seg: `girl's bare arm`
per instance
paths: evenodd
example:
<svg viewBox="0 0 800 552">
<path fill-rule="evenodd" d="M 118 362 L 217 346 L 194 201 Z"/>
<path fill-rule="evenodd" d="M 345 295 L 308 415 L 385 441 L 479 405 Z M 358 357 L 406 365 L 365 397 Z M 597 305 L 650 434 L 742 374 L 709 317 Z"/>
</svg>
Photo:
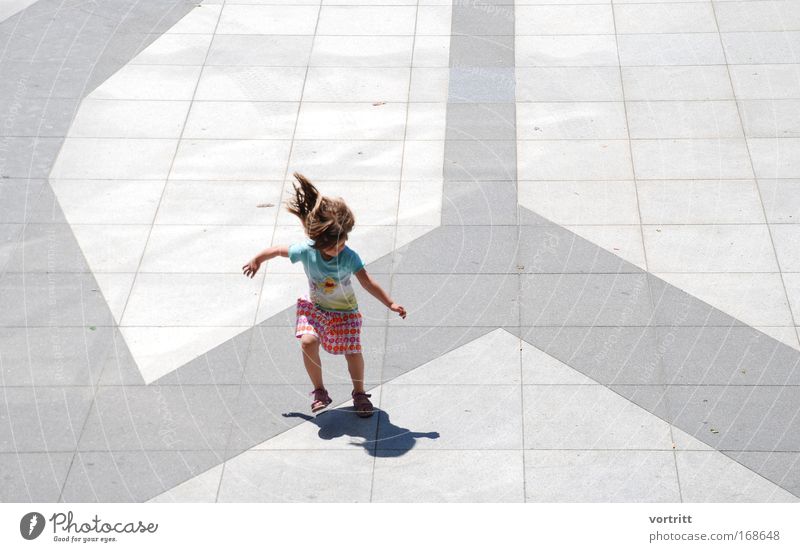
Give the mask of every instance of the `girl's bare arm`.
<svg viewBox="0 0 800 552">
<path fill-rule="evenodd" d="M 366 269 L 362 269 L 355 273 L 356 276 L 364 289 L 370 293 L 391 310 L 398 313 L 403 318 L 405 318 L 407 314 L 403 306 L 393 302 L 392 300 L 379 284 L 367 273 Z"/>
<path fill-rule="evenodd" d="M 256 273 L 263 262 L 277 256 L 288 257 L 288 246 L 275 246 L 264 249 L 242 267 L 244 275 L 252 278 Z"/>
</svg>

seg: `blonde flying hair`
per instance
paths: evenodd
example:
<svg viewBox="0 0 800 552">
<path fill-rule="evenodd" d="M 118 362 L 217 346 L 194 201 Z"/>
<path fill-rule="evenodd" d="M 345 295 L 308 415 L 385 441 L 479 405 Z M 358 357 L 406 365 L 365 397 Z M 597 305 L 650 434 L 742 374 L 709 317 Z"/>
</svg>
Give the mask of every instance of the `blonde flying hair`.
<svg viewBox="0 0 800 552">
<path fill-rule="evenodd" d="M 341 197 L 335 198 L 322 195 L 308 179 L 297 171 L 292 174 L 299 184 L 299 188 L 293 184 L 294 194 L 287 202 L 286 208 L 291 213 L 297 216 L 302 222 L 306 235 L 314 241 L 313 247 L 320 251 L 334 246 L 342 239 L 346 240 L 355 223 L 354 215 Z"/>
</svg>

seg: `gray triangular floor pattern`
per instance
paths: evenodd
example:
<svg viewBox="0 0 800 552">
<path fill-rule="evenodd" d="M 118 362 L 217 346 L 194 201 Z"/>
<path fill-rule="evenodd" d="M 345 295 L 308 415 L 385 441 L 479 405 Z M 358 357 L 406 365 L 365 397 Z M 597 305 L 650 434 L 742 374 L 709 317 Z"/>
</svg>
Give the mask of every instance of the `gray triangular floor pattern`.
<svg viewBox="0 0 800 552">
<path fill-rule="evenodd" d="M 455 2 L 454 9 L 442 227 L 370 265 L 370 271 L 390 274 L 391 294 L 409 305 L 425 305 L 404 321 L 387 319 L 384 310 L 363 302 L 373 327 L 365 329 L 365 342 L 385 343 L 370 352 L 373 383 L 385 382 L 500 327 L 512 333 L 796 495 L 800 495 L 797 381 L 799 353 L 516 204 L 514 132 L 513 49 L 500 49 L 496 58 L 475 67 L 468 60 L 480 29 L 491 28 L 496 35 L 513 36 L 513 5 L 494 12 Z M 26 227 L 24 246 L 31 273 L 13 272 L 13 256 L 0 284 L 5 396 L 0 464 L 9 478 L 26 484 L 5 487 L 3 500 L 145 501 L 302 422 L 280 416 L 308 406 L 295 342 L 289 338 L 295 315 L 291 308 L 146 387 L 116 330 L 72 234 L 68 231 L 45 180 L 72 113 L 85 90 L 86 76 L 65 82 L 46 61 L 36 62 L 31 92 L 30 111 L 51 109 L 40 92 L 55 84 L 69 100 L 53 118 L 54 138 L 41 140 L 34 151 L 32 138 L 10 138 L 11 150 L 24 153 L 2 167 L 2 215 L 17 227 L 3 230 L 11 240 L 19 240 L 21 222 L 48 221 Z M 188 9 L 188 3 L 134 5 L 129 21 L 134 29 L 107 58 L 107 75 L 140 49 L 143 29 L 164 31 Z M 54 3 L 43 0 L 0 25 L 4 42 L 20 31 L 7 28 L 18 17 L 52 13 Z M 117 1 L 102 18 L 88 17 L 88 28 L 114 29 L 105 21 L 122 5 Z M 331 390 L 335 396 L 346 396 L 350 388 L 339 366 Z M 53 280 L 47 269 L 65 265 L 82 268 Z M 13 59 L 2 61 L 6 72 L 32 63 Z M 25 40 L 14 39 L 19 55 L 24 56 Z M 84 327 L 87 316 L 99 322 L 94 330 Z M 35 297 L 51 297 L 55 305 L 35 301 Z M 79 34 L 91 50 L 93 38 Z"/>
</svg>

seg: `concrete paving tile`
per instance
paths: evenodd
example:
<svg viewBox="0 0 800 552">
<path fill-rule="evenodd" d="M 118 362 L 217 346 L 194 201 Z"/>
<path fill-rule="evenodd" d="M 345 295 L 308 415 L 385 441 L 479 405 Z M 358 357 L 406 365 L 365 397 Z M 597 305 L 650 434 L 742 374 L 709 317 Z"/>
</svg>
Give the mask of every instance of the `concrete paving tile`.
<svg viewBox="0 0 800 552">
<path fill-rule="evenodd" d="M 614 16 L 610 5 L 552 5 L 550 6 L 519 6 L 515 9 L 516 21 L 516 32 L 520 35 L 544 35 L 567 34 L 571 35 L 584 34 L 614 34 Z"/>
<path fill-rule="evenodd" d="M 182 365 L 177 369 L 164 375 L 157 380 L 159 385 L 176 385 L 180 386 L 195 385 L 238 385 L 242 380 L 242 376 L 250 349 L 253 329 L 249 329 L 236 335 L 205 353 Z M 104 385 L 111 384 L 111 378 L 115 373 L 113 365 L 106 368 L 104 372 Z M 116 383 L 130 385 L 127 380 Z M 116 371 L 117 376 L 121 372 Z"/>
<path fill-rule="evenodd" d="M 618 265 L 617 272 L 636 272 L 640 269 L 645 270 L 647 266 L 642 239 L 641 228 L 637 225 L 573 225 L 564 227 L 564 229 L 574 233 L 579 237 L 592 243 L 620 258 L 625 262 Z"/>
<path fill-rule="evenodd" d="M 797 111 L 800 107 L 800 100 L 746 100 L 738 102 L 741 115 L 745 136 L 759 138 L 775 138 L 786 137 L 795 138 L 800 137 L 800 116 Z"/>
<path fill-rule="evenodd" d="M 60 212 L 62 208 L 69 212 L 69 222 L 73 225 L 87 224 L 126 225 L 139 225 L 152 223 L 164 189 L 164 181 L 154 180 L 91 180 L 87 179 L 69 180 L 61 180 L 51 179 L 51 189 L 45 188 L 38 206 L 39 221 L 52 220 L 54 212 L 64 217 Z"/>
<path fill-rule="evenodd" d="M 797 429 L 798 393 L 798 387 L 774 386 L 704 386 L 669 386 L 667 399 L 673 424 L 717 450 L 780 450 L 797 452 L 800 446 Z"/>
<path fill-rule="evenodd" d="M 742 325 L 743 323 L 691 294 L 673 285 L 653 274 L 648 275 L 654 307 L 654 320 L 656 325 L 673 326 L 725 326 Z"/>
<path fill-rule="evenodd" d="M 646 275 L 641 274 L 522 274 L 520 285 L 520 323 L 524 326 L 534 325 L 539 326 L 566 325 L 589 326 L 639 326 L 648 324 L 653 314 Z"/>
<path fill-rule="evenodd" d="M 646 225 L 642 227 L 649 268 L 654 272 L 775 272 L 778 268 L 771 244 L 769 232 L 765 224 L 727 225 Z"/>
<path fill-rule="evenodd" d="M 694 101 L 690 102 L 628 102 L 626 106 L 631 138 L 737 138 L 743 136 L 736 103 L 731 101 Z"/>
<path fill-rule="evenodd" d="M 583 139 L 627 139 L 628 133 L 626 122 L 625 104 L 621 102 L 539 102 L 535 103 L 521 103 L 517 105 L 517 135 L 519 139 L 530 140 Z"/>
<path fill-rule="evenodd" d="M 717 66 L 666 66 L 662 67 L 625 67 L 621 69 L 626 101 L 647 100 L 725 100 L 734 99 L 733 92 L 731 88 L 731 80 L 725 67 Z"/>
<path fill-rule="evenodd" d="M 759 474 L 768 480 L 782 487 L 797 497 L 800 493 L 800 482 L 798 482 L 798 473 L 796 469 L 800 453 L 784 452 L 741 452 L 731 451 L 725 453 L 731 458 Z"/>
<path fill-rule="evenodd" d="M 544 363 L 545 367 L 558 363 L 572 372 L 566 381 L 553 381 L 536 375 L 540 368 L 538 364 L 524 365 L 523 370 L 526 383 L 552 383 L 561 384 L 590 383 L 630 385 L 655 385 L 663 383 L 664 379 L 660 358 L 661 353 L 657 348 L 656 333 L 654 329 L 645 327 L 593 327 L 589 328 L 569 327 L 522 327 L 519 332 L 524 344 L 534 347 L 550 358 Z"/>
<path fill-rule="evenodd" d="M 0 265 L 5 271 L 9 261 L 18 249 L 22 240 L 23 224 L 0 224 Z"/>
<path fill-rule="evenodd" d="M 313 35 L 317 24 L 318 17 L 321 13 L 319 7 L 313 6 L 275 6 L 241 5 L 232 4 L 224 6 L 221 14 L 216 32 L 218 34 L 248 34 L 277 35 Z"/>
<path fill-rule="evenodd" d="M 8 261 L 3 268 L 10 272 L 50 272 L 54 271 L 73 272 L 87 272 L 87 265 L 80 248 L 76 242 L 69 226 L 62 224 L 37 224 L 27 223 L 20 231 L 13 234 L 14 238 L 13 243 L 9 245 Z"/>
<path fill-rule="evenodd" d="M 569 229 L 553 225 L 544 225 L 537 221 L 531 221 L 537 223 L 529 226 L 521 226 L 519 230 L 519 246 L 516 257 L 516 268 L 518 272 L 526 274 L 548 273 L 552 274 L 571 273 L 641 273 L 640 269 L 617 256 L 617 252 L 606 251 Z"/>
<path fill-rule="evenodd" d="M 616 67 L 541 67 L 533 68 L 521 67 L 516 70 L 516 94 L 518 102 L 563 101 L 622 101 L 622 86 L 620 82 L 620 69 Z"/>
<path fill-rule="evenodd" d="M 775 31 L 800 26 L 800 10 L 794 2 L 781 0 L 777 1 L 768 1 L 760 6 L 750 6 L 743 2 L 722 2 L 716 10 L 716 15 L 721 32 L 736 31 Z"/>
<path fill-rule="evenodd" d="M 290 152 L 290 140 L 184 140 L 179 144 L 170 173 L 170 178 L 178 180 L 278 180 L 284 176 L 285 164 Z"/>
<path fill-rule="evenodd" d="M 790 307 L 796 321 L 800 316 L 800 275 L 793 273 L 783 274 L 784 283 L 789 301 Z"/>
<path fill-rule="evenodd" d="M 800 99 L 800 78 L 797 73 L 798 64 L 766 64 L 762 65 L 729 65 L 730 78 L 738 100 L 761 99 L 777 100 L 782 99 Z"/>
<path fill-rule="evenodd" d="M 446 126 L 447 138 L 451 140 L 506 140 L 515 139 L 515 105 L 508 103 L 455 103 L 447 105 L 447 122 Z"/>
<path fill-rule="evenodd" d="M 411 82 L 409 92 L 408 101 L 413 102 L 442 102 L 447 101 L 448 95 L 450 74 L 451 70 L 446 68 L 432 67 L 413 67 L 411 73 Z"/>
<path fill-rule="evenodd" d="M 297 67 L 224 66 L 208 66 L 203 69 L 194 98 L 195 100 L 230 101 L 299 101 L 303 90 L 303 82 L 305 75 L 305 68 Z"/>
<path fill-rule="evenodd" d="M 0 281 L 0 327 L 32 327 L 36 326 L 59 327 L 75 326 L 80 327 L 113 325 L 113 319 L 101 294 L 96 291 L 97 287 L 94 277 L 86 273 L 50 273 L 12 274 L 8 273 Z"/>
<path fill-rule="evenodd" d="M 373 502 L 444 502 L 448 503 L 463 502 L 524 502 L 524 478 L 521 451 L 415 451 L 410 454 L 392 458 L 377 458 L 375 465 L 372 498 Z"/>
<path fill-rule="evenodd" d="M 650 66 L 707 65 L 719 65 L 725 63 L 725 56 L 717 33 L 685 33 L 683 34 L 634 34 L 618 36 L 619 59 L 622 66 Z"/>
<path fill-rule="evenodd" d="M 4 400 L 0 406 L 0 418 L 3 422 L 0 431 L 0 452 L 12 452 L 17 453 L 46 451 L 53 452 L 73 452 L 88 414 L 94 393 L 94 388 L 81 386 L 49 387 L 35 386 L 37 387 L 4 387 Z"/>
<path fill-rule="evenodd" d="M 319 20 L 316 32 L 321 35 L 341 35 L 345 36 L 360 35 L 414 35 L 416 9 L 411 6 L 360 6 L 356 5 L 344 6 L 334 6 L 324 5 L 319 13 Z"/>
<path fill-rule="evenodd" d="M 119 100 L 125 99 L 136 100 L 191 100 L 200 77 L 201 68 L 197 66 L 128 65 L 118 71 L 89 94 L 88 98 Z"/>
<path fill-rule="evenodd" d="M 522 449 L 521 393 L 519 385 L 406 385 L 389 383 L 383 386 L 381 394 L 381 408 L 376 453 L 378 457 L 400 455 L 414 448 L 421 450 L 452 449 L 482 450 L 487 449 Z M 437 404 L 437 415 L 432 419 L 427 405 Z"/>
<path fill-rule="evenodd" d="M 185 16 L 168 30 L 167 33 L 191 34 L 196 33 L 208 34 L 214 32 L 223 6 L 210 4 L 210 5 L 199 4 Z"/>
<path fill-rule="evenodd" d="M 34 98 L 79 98 L 92 88 L 88 86 L 89 68 L 67 63 L 63 60 L 34 61 L 29 58 L 18 61 L 10 60 L 0 61 L 0 98 L 9 99 L 23 93 L 25 97 Z"/>
<path fill-rule="evenodd" d="M 667 422 L 671 423 L 670 417 L 670 412 L 667 406 L 667 401 L 666 386 L 658 385 L 615 385 L 608 385 L 608 389 L 625 399 Z"/>
<path fill-rule="evenodd" d="M 0 132 L 0 136 L 23 136 L 30 137 L 34 136 L 51 137 L 66 136 L 73 116 L 77 110 L 80 102 L 76 99 L 36 98 L 26 98 L 24 102 L 4 102 L 4 106 L 0 107 L 0 118 L 3 122 Z"/>
<path fill-rule="evenodd" d="M 424 1 L 419 3 L 417 10 L 416 28 L 415 30 L 417 36 L 433 35 L 450 36 L 452 27 L 452 7 L 451 3 L 442 1 L 430 3 L 440 5 L 425 5 Z"/>
<path fill-rule="evenodd" d="M 793 325 L 780 273 L 718 273 L 656 273 L 655 276 L 684 291 L 699 298 L 745 324 L 756 326 L 789 326 Z M 702 326 L 702 321 L 696 321 Z"/>
<path fill-rule="evenodd" d="M 518 160 L 518 171 L 520 180 L 553 180 L 558 178 L 572 180 L 610 180 L 633 179 L 633 166 L 631 162 L 631 146 L 627 140 L 521 140 L 517 142 Z"/>
<path fill-rule="evenodd" d="M 579 386 L 575 385 L 524 385 L 523 390 L 525 449 L 630 449 L 658 449 L 672 451 L 669 424 L 602 385 Z"/>
<path fill-rule="evenodd" d="M 398 141 L 338 141 L 307 140 L 293 143 L 289 167 L 302 167 L 305 175 L 315 180 L 334 180 L 338 181 L 351 180 L 368 181 L 372 180 L 389 181 L 399 181 L 401 176 L 401 168 L 403 149 L 403 143 Z"/>
<path fill-rule="evenodd" d="M 2 140 L 8 150 L 15 152 L 14 156 L 6 157 L 0 165 L 0 178 L 7 179 L 42 179 L 47 177 L 62 145 L 63 140 L 59 138 L 38 137 L 34 138 L 21 138 L 7 137 Z"/>
<path fill-rule="evenodd" d="M 445 141 L 412 141 L 408 140 L 404 142 L 403 153 L 402 180 L 417 181 L 423 180 L 434 181 L 442 179 L 444 159 L 447 154 L 445 150 L 446 145 Z"/>
<path fill-rule="evenodd" d="M 785 345 L 750 327 L 696 327 L 692 328 L 656 328 L 659 350 L 662 354 L 666 382 L 672 385 L 797 385 L 800 380 L 800 353 L 795 349 Z"/>
<path fill-rule="evenodd" d="M 727 503 L 752 502 L 758 503 L 779 502 L 797 502 L 798 498 L 784 489 L 738 463 L 732 461 L 716 451 L 676 451 L 676 459 L 681 485 L 682 497 L 685 502 L 723 502 Z"/>
<path fill-rule="evenodd" d="M 659 180 L 655 181 L 638 181 L 636 185 L 643 224 L 693 224 L 764 223 L 764 216 L 758 189 L 754 180 L 680 180 L 670 181 Z"/>
<path fill-rule="evenodd" d="M 486 328 L 473 326 L 456 327 L 450 326 L 389 326 L 386 331 L 386 345 L 382 381 L 387 382 L 423 365 L 428 363 L 432 359 L 437 359 L 458 349 L 488 334 L 490 330 Z"/>
<path fill-rule="evenodd" d="M 668 451 L 615 450 L 611 451 L 525 450 L 526 502 L 603 502 L 645 502 L 652 503 L 681 501 L 673 454 Z"/>
<path fill-rule="evenodd" d="M 189 108 L 189 101 L 116 100 L 99 100 L 87 99 L 82 102 L 81 107 L 69 130 L 69 137 L 97 138 L 180 138 Z"/>
<path fill-rule="evenodd" d="M 221 480 L 223 468 L 223 463 L 213 467 L 197 476 L 182 483 L 146 501 L 152 503 L 209 503 L 216 502 L 217 494 Z"/>
<path fill-rule="evenodd" d="M 496 224 L 500 225 L 517 224 L 517 186 L 515 181 L 463 181 L 461 182 L 445 182 L 442 199 L 441 225 L 466 225 L 475 224 L 479 225 Z"/>
<path fill-rule="evenodd" d="M 800 138 L 748 138 L 748 144 L 753 163 L 753 167 L 757 178 L 795 178 L 800 177 L 800 155 Z"/>
<path fill-rule="evenodd" d="M 318 36 L 314 37 L 313 47 L 308 64 L 313 67 L 410 67 L 412 58 L 412 50 L 415 38 L 411 36 Z M 444 66 L 448 65 L 445 60 Z"/>
<path fill-rule="evenodd" d="M 26 221 L 34 205 L 45 186 L 46 182 L 44 179 L 13 179 L 9 178 L 0 180 L 0 220 L 5 224 L 15 224 L 22 223 Z"/>
<path fill-rule="evenodd" d="M 515 10 L 513 6 L 503 6 L 496 9 L 488 10 L 485 5 L 478 3 L 454 4 L 452 12 L 452 28 L 451 32 L 453 35 L 486 36 L 515 35 Z"/>
<path fill-rule="evenodd" d="M 50 174 L 52 179 L 107 179 L 164 180 L 168 176 L 178 142 L 174 139 L 123 139 L 101 138 L 71 138 L 65 141 Z"/>
<path fill-rule="evenodd" d="M 494 327 L 501 326 L 517 319 L 519 306 L 517 296 L 519 283 L 517 275 L 424 274 L 399 274 L 393 277 L 391 292 L 394 299 L 404 305 L 408 313 L 407 320 L 389 318 L 389 326 L 403 325 L 432 326 L 445 323 L 449 325 L 470 325 L 477 324 Z M 452 305 L 459 305 L 459 311 L 452 311 Z M 463 303 L 468 296 L 468 304 Z"/>
<path fill-rule="evenodd" d="M 441 141 L 446 139 L 446 116 L 449 108 L 447 103 L 441 102 L 417 102 L 407 104 L 407 117 L 405 129 L 406 139 L 411 140 L 432 140 Z"/>
<path fill-rule="evenodd" d="M 674 6 L 658 3 L 660 4 L 624 4 L 614 8 L 614 16 L 616 24 L 616 32 L 621 34 L 642 33 L 708 32 L 717 33 L 717 27 L 714 15 L 714 11 L 710 5 L 690 3 Z"/>
<path fill-rule="evenodd" d="M 618 66 L 617 40 L 613 34 L 603 35 L 573 35 L 527 36 L 516 36 L 514 50 L 517 67 L 533 67 L 554 66 L 558 67 L 577 66 Z"/>
<path fill-rule="evenodd" d="M 451 37 L 447 36 L 415 36 L 413 42 L 413 67 L 448 67 L 449 63 L 450 47 Z"/>
<path fill-rule="evenodd" d="M 159 37 L 128 63 L 136 65 L 181 65 L 196 66 L 203 65 L 213 37 L 213 26 L 208 34 L 166 34 Z M 217 24 L 214 18 L 213 25 Z"/>
<path fill-rule="evenodd" d="M 50 181 L 50 186 L 46 185 L 42 187 L 41 192 L 29 205 L 26 222 L 31 223 L 53 224 L 58 223 L 67 223 L 59 201 L 54 192 L 53 188 L 54 182 Z"/>
<path fill-rule="evenodd" d="M 451 57 L 450 62 L 451 67 L 465 68 L 514 67 L 514 36 L 458 36 L 451 37 L 450 44 Z"/>
<path fill-rule="evenodd" d="M 227 457 L 229 458 L 248 450 L 281 433 L 305 422 L 311 414 L 310 407 L 313 399 L 309 394 L 314 386 L 308 381 L 302 384 L 282 385 L 261 385 L 243 384 L 236 408 L 230 413 L 234 420 L 227 446 Z M 352 383 L 342 384 L 330 381 L 325 384 L 330 396 L 337 405 L 351 399 Z"/>
<path fill-rule="evenodd" d="M 406 68 L 317 67 L 309 67 L 303 94 L 303 101 L 330 101 L 383 102 L 408 101 L 408 85 L 410 77 L 410 70 Z M 415 101 L 425 101 L 423 98 Z"/>
<path fill-rule="evenodd" d="M 193 103 L 183 134 L 183 138 L 236 139 L 291 139 L 294 130 L 299 104 L 292 102 L 217 102 L 205 101 Z"/>
<path fill-rule="evenodd" d="M 370 495 L 373 458 L 361 451 L 249 451 L 227 462 L 220 487 L 218 502 L 369 502 Z"/>
<path fill-rule="evenodd" d="M 295 336 L 293 324 L 287 327 L 261 325 L 253 330 L 254 334 L 248 355 L 243 360 L 246 364 L 243 381 L 252 384 L 307 384 L 309 379 L 304 367 L 303 356 L 299 341 Z M 386 329 L 380 325 L 364 324 L 361 333 L 362 351 L 365 367 L 365 379 L 369 386 L 380 383 L 383 360 L 386 348 L 385 343 Z M 345 385 L 351 382 L 345 356 L 328 354 L 320 348 L 320 358 L 323 369 L 323 376 L 329 384 Z"/>
<path fill-rule="evenodd" d="M 515 101 L 515 72 L 513 68 L 499 67 L 452 67 L 449 71 L 449 81 L 448 103 L 478 103 L 511 102 Z M 444 85 L 444 79 L 440 77 L 440 82 Z M 425 101 L 418 99 L 412 99 L 412 101 Z"/>
<path fill-rule="evenodd" d="M 61 502 L 144 502 L 183 482 L 207 471 L 223 459 L 212 451 L 93 451 L 91 452 L 77 452 L 61 496 Z"/>
<path fill-rule="evenodd" d="M 73 453 L 40 452 L 42 453 L 0 453 L 0 470 L 2 482 L 0 489 L 0 499 L 3 503 L 18 502 L 57 502 L 67 475 L 73 457 Z"/>
<path fill-rule="evenodd" d="M 313 37 L 308 35 L 234 35 L 216 34 L 210 47 L 205 65 L 210 66 L 292 66 L 305 67 L 310 60 Z"/>
<path fill-rule="evenodd" d="M 299 140 L 311 139 L 326 140 L 404 140 L 407 105 L 401 103 L 377 105 L 369 103 L 325 103 L 303 102 L 297 115 L 297 127 L 294 133 L 294 139 Z M 292 129 L 288 127 L 290 134 Z"/>
<path fill-rule="evenodd" d="M 371 256 L 367 252 L 371 245 L 366 238 L 375 239 L 380 227 L 393 226 L 396 222 L 398 206 L 398 194 L 405 183 L 386 181 L 339 181 L 329 180 L 321 181 L 314 179 L 315 185 L 320 192 L 328 196 L 345 198 L 356 219 L 356 225 L 349 235 L 348 245 L 357 249 L 362 258 Z M 274 235 L 275 244 L 303 239 L 304 235 L 299 227 L 299 219 L 282 207 L 277 215 L 278 226 Z M 293 191 L 290 183 L 283 188 L 283 194 L 280 199 L 280 206 L 290 199 Z M 376 205 L 371 194 L 377 194 L 381 199 L 380 205 Z M 426 193 L 419 193 L 416 198 L 421 199 Z M 303 273 L 301 265 L 291 265 L 301 269 L 297 272 Z M 423 183 L 421 192 L 430 183 Z M 291 266 L 286 259 L 282 265 Z"/>
<path fill-rule="evenodd" d="M 537 347 L 530 345 L 526 340 L 521 340 L 521 359 L 522 381 L 526 384 L 546 384 L 579 385 L 593 384 L 597 382 L 588 377 Z M 520 328 L 520 336 L 533 340 L 532 334 L 540 329 L 530 328 Z M 549 329 L 541 329 L 545 334 Z"/>
<path fill-rule="evenodd" d="M 632 180 L 614 181 L 519 181 L 519 203 L 558 225 L 619 225 L 639 223 L 636 186 Z"/>
<path fill-rule="evenodd" d="M 164 189 L 155 219 L 155 224 L 235 224 L 269 226 L 274 226 L 279 206 L 282 183 L 275 181 L 182 181 L 172 180 L 167 183 Z"/>
<path fill-rule="evenodd" d="M 143 254 L 151 228 L 146 225 L 73 225 L 74 238 L 82 249 L 85 260 L 81 259 L 77 264 L 77 269 L 88 265 L 93 272 L 118 273 L 135 273 Z"/>
<path fill-rule="evenodd" d="M 113 330 L 107 327 L 96 328 L 92 330 L 88 328 L 47 328 L 32 327 L 28 328 L 0 328 L 0 350 L 2 350 L 2 381 L 9 386 L 42 386 L 93 385 L 97 383 L 104 365 L 105 360 L 111 350 L 110 337 Z"/>
<path fill-rule="evenodd" d="M 776 32 L 724 32 L 719 34 L 726 54 L 727 62 L 731 64 L 761 64 L 800 63 L 800 55 L 798 55 L 798 47 L 800 43 L 800 32 L 796 31 L 783 31 Z"/>
<path fill-rule="evenodd" d="M 239 385 L 193 385 L 189 391 L 179 386 L 152 385 L 148 386 L 116 386 L 99 388 L 78 445 L 79 451 L 167 451 L 171 450 L 212 451 L 220 454 L 224 451 L 238 403 Z M 146 413 L 157 414 L 149 417 Z"/>
<path fill-rule="evenodd" d="M 758 185 L 768 223 L 786 223 L 797 222 L 799 216 L 797 215 L 800 205 L 800 180 L 786 180 L 758 179 Z"/>
<path fill-rule="evenodd" d="M 754 326 L 753 328 L 776 340 L 781 343 L 794 348 L 800 350 L 800 341 L 798 341 L 797 328 L 794 326 Z"/>
<path fill-rule="evenodd" d="M 633 140 L 630 144 L 632 152 L 635 174 L 640 179 L 733 179 L 750 178 L 754 177 L 746 142 L 740 139 L 719 138 L 721 139 L 683 139 Z M 754 164 L 758 165 L 754 156 Z"/>
</svg>

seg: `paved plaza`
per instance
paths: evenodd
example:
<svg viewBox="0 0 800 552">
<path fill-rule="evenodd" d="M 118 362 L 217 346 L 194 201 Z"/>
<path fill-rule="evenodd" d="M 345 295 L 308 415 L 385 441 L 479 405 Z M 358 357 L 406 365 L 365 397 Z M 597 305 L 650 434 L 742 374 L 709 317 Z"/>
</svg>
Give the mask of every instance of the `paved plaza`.
<svg viewBox="0 0 800 552">
<path fill-rule="evenodd" d="M 0 502 L 798 502 L 800 493 L 800 2 L 793 0 L 701 1 L 595 0 L 10 0 L 0 11 Z M 309 381 L 294 332 L 295 301 L 309 286 L 301 264 L 275 257 L 249 280 L 241 266 L 266 246 L 292 244 L 304 238 L 298 219 L 285 210 L 293 170 L 304 173 L 326 195 L 343 196 L 357 218 L 348 244 L 408 316 L 401 320 L 357 285 L 368 388 L 377 411 L 369 420 L 354 415 L 345 358 L 322 354 L 323 370 L 334 403 L 328 411 L 312 417 Z"/>
</svg>

